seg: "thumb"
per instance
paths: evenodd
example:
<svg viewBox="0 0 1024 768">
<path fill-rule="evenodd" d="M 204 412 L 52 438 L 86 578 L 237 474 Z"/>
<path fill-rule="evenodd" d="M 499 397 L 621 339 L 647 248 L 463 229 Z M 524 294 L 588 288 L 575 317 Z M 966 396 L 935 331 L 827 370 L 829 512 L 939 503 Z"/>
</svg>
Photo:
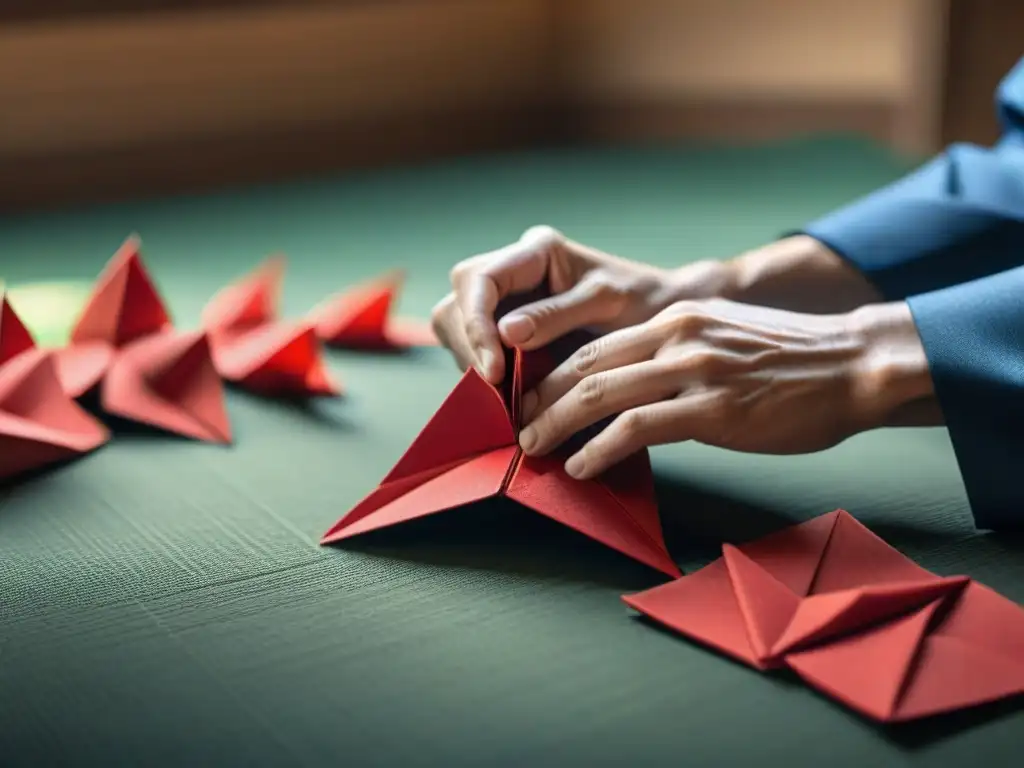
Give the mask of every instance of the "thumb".
<svg viewBox="0 0 1024 768">
<path fill-rule="evenodd" d="M 528 350 L 542 347 L 575 330 L 597 324 L 608 322 L 618 315 L 622 307 L 622 292 L 603 279 L 585 278 L 567 291 L 523 306 L 511 312 L 499 321 L 498 330 L 505 344 Z"/>
</svg>

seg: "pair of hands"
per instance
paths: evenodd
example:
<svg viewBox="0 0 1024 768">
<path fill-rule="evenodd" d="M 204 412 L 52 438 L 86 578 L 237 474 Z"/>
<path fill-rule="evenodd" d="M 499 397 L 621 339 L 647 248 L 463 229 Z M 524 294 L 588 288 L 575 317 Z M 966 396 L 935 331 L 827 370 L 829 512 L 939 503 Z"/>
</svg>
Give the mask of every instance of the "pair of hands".
<svg viewBox="0 0 1024 768">
<path fill-rule="evenodd" d="M 633 452 L 647 446 L 689 440 L 740 451 L 781 454 L 805 453 L 828 448 L 859 432 L 901 420 L 900 414 L 932 398 L 927 362 L 906 303 L 880 304 L 871 284 L 820 244 L 806 237 L 790 238 L 726 262 L 702 262 L 672 271 L 622 259 L 572 241 L 550 227 L 534 227 L 509 246 L 462 261 L 450 272 L 453 290 L 433 311 L 433 329 L 463 369 L 472 366 L 495 385 L 505 377 L 503 346 L 535 350 L 576 329 L 587 328 L 603 335 L 576 352 L 524 398 L 520 446 L 529 456 L 549 453 L 578 431 L 613 415 L 612 423 L 566 461 L 566 472 L 579 479 L 595 476 Z M 494 320 L 497 306 L 504 297 L 534 289 L 546 281 L 553 295 Z"/>
</svg>

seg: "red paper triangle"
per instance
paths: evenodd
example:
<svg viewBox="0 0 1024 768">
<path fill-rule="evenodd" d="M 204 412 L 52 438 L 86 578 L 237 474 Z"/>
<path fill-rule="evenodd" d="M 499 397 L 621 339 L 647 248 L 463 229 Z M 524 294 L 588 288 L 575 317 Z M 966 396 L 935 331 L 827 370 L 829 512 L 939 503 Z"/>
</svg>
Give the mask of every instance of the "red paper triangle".
<svg viewBox="0 0 1024 768">
<path fill-rule="evenodd" d="M 746 556 L 758 564 L 797 595 L 802 596 L 809 594 L 821 561 L 840 517 L 848 513 L 838 510 L 765 536 L 755 541 L 743 544 L 739 547 Z"/>
<path fill-rule="evenodd" d="M 785 632 L 788 624 L 797 611 L 801 601 L 799 596 L 748 557 L 739 549 L 726 543 L 723 547 L 723 554 L 736 600 L 745 623 L 753 652 L 761 662 L 767 664 L 772 656 L 772 647 Z"/>
<path fill-rule="evenodd" d="M 783 636 L 779 637 L 772 651 L 773 656 L 788 653 L 797 648 L 819 643 L 852 631 L 863 629 L 921 607 L 965 587 L 970 580 L 966 577 L 939 578 L 932 577 L 923 581 L 871 586 L 811 596 L 802 600 Z"/>
<path fill-rule="evenodd" d="M 564 459 L 552 457 L 523 457 L 507 488 L 506 495 L 524 506 L 563 524 L 599 542 L 670 576 L 677 577 L 682 575 L 668 553 L 659 527 L 654 536 L 633 516 L 645 518 L 658 514 L 656 505 L 638 504 L 634 498 L 628 507 L 601 480 L 575 481 L 564 472 Z"/>
<path fill-rule="evenodd" d="M 208 302 L 201 315 L 201 325 L 213 334 L 241 334 L 278 320 L 278 308 L 286 260 L 283 255 L 275 255 L 268 258 L 253 271 L 239 280 L 223 288 Z"/>
<path fill-rule="evenodd" d="M 170 317 L 141 259 L 139 238 L 131 236 L 118 250 L 101 273 L 92 294 L 71 334 L 71 345 L 100 342 L 116 347 L 120 347 L 147 335 L 165 330 L 170 324 Z"/>
<path fill-rule="evenodd" d="M 889 721 L 895 714 L 900 695 L 909 678 L 912 665 L 931 621 L 941 601 L 936 601 L 909 616 L 897 619 L 874 629 L 844 638 L 825 646 L 787 655 L 784 660 L 799 676 L 817 688 L 868 716 L 881 721 Z"/>
<path fill-rule="evenodd" d="M 66 395 L 60 385 L 52 358 L 48 353 L 19 355 L 0 368 L 0 476 L 9 477 L 93 450 L 107 442 L 110 433 L 97 421 Z"/>
<path fill-rule="evenodd" d="M 706 567 L 669 583 L 635 594 L 622 597 L 626 604 L 657 622 L 675 631 L 744 663 L 762 669 L 766 666 L 752 649 L 745 621 L 737 603 L 724 560 L 718 559 Z"/>
<path fill-rule="evenodd" d="M 103 385 L 102 402 L 104 410 L 116 415 L 199 440 L 224 443 L 231 443 L 231 429 L 225 407 L 222 383 L 214 368 L 206 335 L 201 332 L 167 332 L 140 340 L 122 350 L 108 373 Z"/>
<path fill-rule="evenodd" d="M 680 573 L 669 556 L 662 537 L 647 457 L 636 457 L 618 473 L 612 472 L 595 480 L 577 481 L 567 476 L 558 459 L 524 459 L 517 445 L 509 402 L 497 391 L 470 369 L 376 491 L 327 532 L 323 544 L 461 505 L 499 493 L 644 563 L 676 577 Z M 472 479 L 474 473 L 483 473 L 482 489 Z"/>
<path fill-rule="evenodd" d="M 372 349 L 383 349 L 436 344 L 436 339 L 428 325 L 408 320 L 396 319 L 392 315 L 397 298 L 405 279 L 404 271 L 396 270 L 377 279 L 365 282 L 331 297 L 312 310 L 310 316 L 316 327 L 318 336 L 327 344 L 338 347 Z"/>
<path fill-rule="evenodd" d="M 253 391 L 267 395 L 333 396 L 340 394 L 340 388 L 327 373 L 321 353 L 320 345 L 311 326 L 302 324 L 276 322 L 228 339 L 211 338 L 216 368 L 222 377 Z"/>
<path fill-rule="evenodd" d="M 0 365 L 22 353 L 35 348 L 35 343 L 31 335 L 18 316 L 4 294 L 0 300 Z"/>
<path fill-rule="evenodd" d="M 933 576 L 874 534 L 849 514 L 843 513 L 838 518 L 827 550 L 815 577 L 811 592 L 822 593 L 872 585 L 925 580 Z"/>
<path fill-rule="evenodd" d="M 476 373 L 475 369 L 470 369 L 461 379 L 382 483 L 388 483 L 401 478 L 466 460 L 497 449 L 515 445 L 515 436 L 510 426 L 508 414 L 495 389 Z"/>
</svg>

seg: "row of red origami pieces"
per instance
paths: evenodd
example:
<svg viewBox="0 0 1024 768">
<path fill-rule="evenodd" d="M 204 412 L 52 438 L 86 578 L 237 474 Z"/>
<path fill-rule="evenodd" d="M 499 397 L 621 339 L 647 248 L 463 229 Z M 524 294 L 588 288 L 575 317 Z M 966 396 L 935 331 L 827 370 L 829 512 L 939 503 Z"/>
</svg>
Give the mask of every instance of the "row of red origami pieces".
<svg viewBox="0 0 1024 768">
<path fill-rule="evenodd" d="M 0 478 L 7 478 L 59 462 L 96 449 L 110 440 L 109 430 L 75 401 L 96 390 L 103 412 L 202 441 L 231 443 L 232 433 L 224 402 L 223 381 L 268 396 L 338 396 L 342 388 L 328 375 L 322 354 L 322 344 L 351 348 L 390 349 L 434 344 L 429 327 L 390 316 L 403 276 L 397 272 L 330 297 L 300 321 L 281 319 L 277 306 L 285 264 L 283 256 L 270 257 L 253 272 L 216 293 L 202 313 L 200 330 L 177 330 L 143 262 L 138 237 L 132 236 L 120 247 L 102 271 L 65 347 L 41 350 L 4 296 L 0 301 L 0 437 Z"/>
</svg>

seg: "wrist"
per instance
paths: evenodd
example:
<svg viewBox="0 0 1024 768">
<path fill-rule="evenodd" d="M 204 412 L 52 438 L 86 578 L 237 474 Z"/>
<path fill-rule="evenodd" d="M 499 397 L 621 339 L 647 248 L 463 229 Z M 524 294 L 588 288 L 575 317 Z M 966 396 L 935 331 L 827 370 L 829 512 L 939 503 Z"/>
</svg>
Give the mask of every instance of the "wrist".
<svg viewBox="0 0 1024 768">
<path fill-rule="evenodd" d="M 926 354 L 908 305 L 904 301 L 863 306 L 845 315 L 858 352 L 857 362 L 853 367 L 851 390 L 855 417 L 868 428 L 898 423 L 900 414 L 921 404 L 934 401 L 934 390 Z"/>
<path fill-rule="evenodd" d="M 856 308 L 881 301 L 881 295 L 861 273 L 821 242 L 807 235 L 794 235 L 742 254 L 731 260 L 731 276 L 727 284 L 731 294 L 725 298 L 746 303 L 808 313 L 834 314 L 851 311 Z"/>
</svg>

